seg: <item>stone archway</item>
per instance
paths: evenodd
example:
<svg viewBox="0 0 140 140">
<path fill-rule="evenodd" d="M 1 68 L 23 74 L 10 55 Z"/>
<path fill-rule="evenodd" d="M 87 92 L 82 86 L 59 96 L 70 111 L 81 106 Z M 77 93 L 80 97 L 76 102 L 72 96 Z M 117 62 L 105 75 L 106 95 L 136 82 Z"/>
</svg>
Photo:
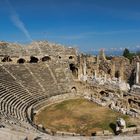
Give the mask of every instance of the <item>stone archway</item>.
<svg viewBox="0 0 140 140">
<path fill-rule="evenodd" d="M 22 58 L 21 58 L 17 60 L 17 63 L 22 64 L 26 62 L 26 60 Z"/>
<path fill-rule="evenodd" d="M 115 77 L 118 78 L 120 77 L 120 72 L 118 71 L 115 72 Z"/>
<path fill-rule="evenodd" d="M 78 78 L 78 68 L 74 65 L 76 64 L 70 64 L 69 66 L 71 71 L 72 71 L 73 76 L 76 78 Z"/>
<path fill-rule="evenodd" d="M 39 59 L 37 57 L 31 56 L 30 59 L 30 63 L 38 63 Z"/>
<path fill-rule="evenodd" d="M 11 62 L 13 60 L 9 57 L 11 56 L 6 55 L 2 60 L 2 62 Z"/>
<path fill-rule="evenodd" d="M 73 56 L 69 56 L 69 59 L 73 59 L 74 57 Z"/>
<path fill-rule="evenodd" d="M 41 60 L 43 61 L 41 62 L 50 61 L 51 60 L 50 56 L 44 56 Z"/>
<path fill-rule="evenodd" d="M 110 76 L 112 72 L 112 71 L 110 68 L 107 72 Z"/>
<path fill-rule="evenodd" d="M 76 87 L 72 87 L 71 90 L 72 93 L 77 93 L 77 88 Z"/>
</svg>

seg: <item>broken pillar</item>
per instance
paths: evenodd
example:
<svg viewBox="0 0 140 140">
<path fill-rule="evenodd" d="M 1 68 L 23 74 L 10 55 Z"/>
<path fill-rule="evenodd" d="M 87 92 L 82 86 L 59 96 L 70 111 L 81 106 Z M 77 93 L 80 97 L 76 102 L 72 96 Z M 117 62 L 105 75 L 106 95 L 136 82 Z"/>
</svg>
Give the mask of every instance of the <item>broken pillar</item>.
<svg viewBox="0 0 140 140">
<path fill-rule="evenodd" d="M 122 61 L 121 63 L 119 73 L 120 74 L 119 77 L 120 82 L 124 80 L 124 67 Z"/>
<path fill-rule="evenodd" d="M 112 78 L 116 77 L 115 76 L 115 63 L 113 61 L 111 73 Z"/>
<path fill-rule="evenodd" d="M 140 68 L 139 62 L 137 62 L 136 67 L 136 84 L 139 84 L 139 66 Z"/>
<path fill-rule="evenodd" d="M 95 69 L 94 73 L 94 77 L 96 80 L 97 76 L 97 71 Z"/>
</svg>

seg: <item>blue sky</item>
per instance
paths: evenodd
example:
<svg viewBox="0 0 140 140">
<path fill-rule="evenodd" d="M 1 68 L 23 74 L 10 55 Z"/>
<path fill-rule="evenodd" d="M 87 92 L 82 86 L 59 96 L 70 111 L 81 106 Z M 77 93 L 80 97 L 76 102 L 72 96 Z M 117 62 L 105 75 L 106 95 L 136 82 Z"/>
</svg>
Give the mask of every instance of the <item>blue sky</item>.
<svg viewBox="0 0 140 140">
<path fill-rule="evenodd" d="M 47 40 L 51 42 L 61 43 L 61 44 L 74 46 L 78 48 L 83 51 L 92 51 L 97 50 L 101 48 L 105 48 L 107 50 L 119 50 L 125 48 L 129 48 L 131 49 L 136 48 L 140 49 L 140 0 L 0 0 L 0 40 L 15 42 L 25 43 L 29 42 L 33 40 Z"/>
</svg>

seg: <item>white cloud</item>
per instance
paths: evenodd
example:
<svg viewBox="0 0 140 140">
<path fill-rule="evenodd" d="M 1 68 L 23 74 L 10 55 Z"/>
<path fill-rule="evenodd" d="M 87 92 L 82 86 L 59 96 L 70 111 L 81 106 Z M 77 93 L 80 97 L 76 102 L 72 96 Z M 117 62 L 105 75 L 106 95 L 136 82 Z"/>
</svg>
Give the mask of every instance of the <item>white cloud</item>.
<svg viewBox="0 0 140 140">
<path fill-rule="evenodd" d="M 13 7 L 9 0 L 6 0 L 6 2 L 8 6 L 10 11 L 9 10 L 10 14 L 10 18 L 13 23 L 19 30 L 23 32 L 26 37 L 31 41 L 32 41 L 32 39 L 29 33 L 29 32 L 25 26 L 23 22 L 19 17 L 17 13 Z"/>
</svg>

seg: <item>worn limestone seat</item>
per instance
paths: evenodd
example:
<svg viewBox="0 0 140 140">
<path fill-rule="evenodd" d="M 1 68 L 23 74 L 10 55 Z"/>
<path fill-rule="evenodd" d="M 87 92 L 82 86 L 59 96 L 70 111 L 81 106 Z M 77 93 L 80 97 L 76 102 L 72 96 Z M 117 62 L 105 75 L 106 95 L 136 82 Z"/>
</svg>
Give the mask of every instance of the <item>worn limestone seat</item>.
<svg viewBox="0 0 140 140">
<path fill-rule="evenodd" d="M 28 112 L 28 108 L 48 99 L 49 97 L 69 92 L 69 83 L 70 83 L 66 77 L 68 73 L 65 73 L 65 69 L 61 68 L 59 69 L 60 65 L 58 64 L 56 65 L 44 63 L 32 64 L 8 64 L 4 63 L 6 64 L 0 65 L 0 115 L 2 118 L 2 122 L 0 118 L 0 122 L 1 122 L 7 126 L 12 128 L 25 129 L 30 129 L 34 131 L 36 131 L 36 129 L 31 126 L 28 120 L 27 116 Z"/>
</svg>

